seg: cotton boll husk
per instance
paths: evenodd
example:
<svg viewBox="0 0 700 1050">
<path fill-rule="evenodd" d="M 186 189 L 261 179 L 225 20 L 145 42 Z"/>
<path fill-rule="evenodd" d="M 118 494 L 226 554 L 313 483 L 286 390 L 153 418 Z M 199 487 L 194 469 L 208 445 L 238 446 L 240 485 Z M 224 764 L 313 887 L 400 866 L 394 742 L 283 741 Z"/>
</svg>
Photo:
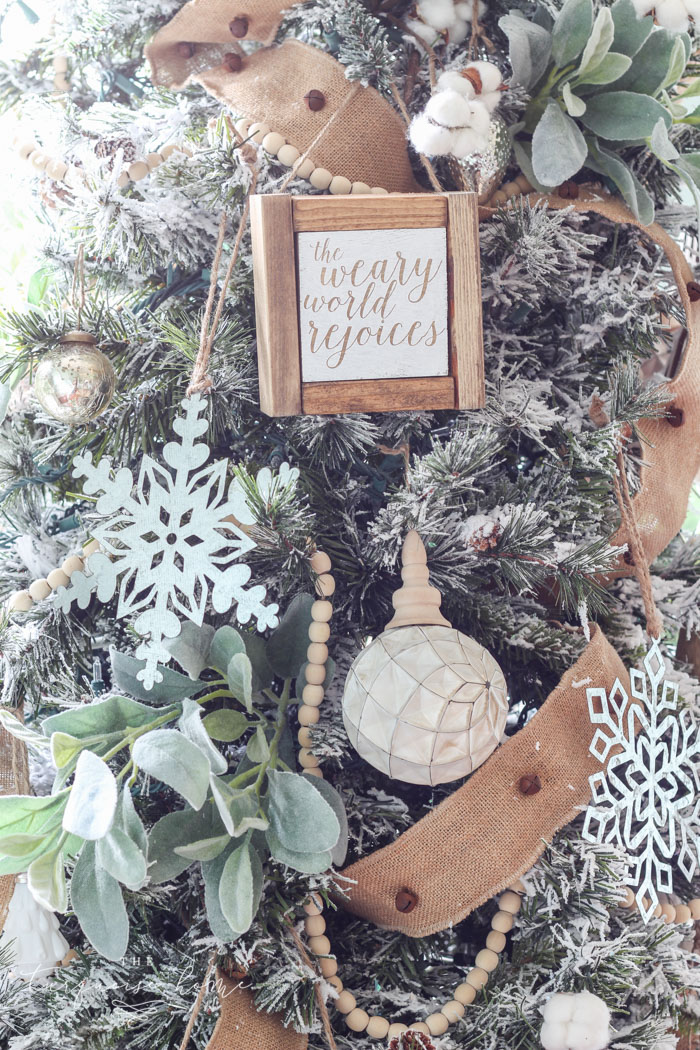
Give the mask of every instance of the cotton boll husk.
<svg viewBox="0 0 700 1050">
<path fill-rule="evenodd" d="M 463 122 L 482 135 L 488 137 L 490 121 L 490 111 L 478 98 L 469 103 L 470 111 L 469 118 Z"/>
<path fill-rule="evenodd" d="M 575 995 L 573 1002 L 574 1006 L 572 1020 L 576 1023 L 583 1023 L 589 1026 L 608 1026 L 610 1022 L 610 1011 L 607 1005 L 600 997 L 589 992 L 585 991 Z"/>
<path fill-rule="evenodd" d="M 566 1040 L 567 1032 L 567 1025 L 564 1023 L 554 1023 L 548 1022 L 543 1025 L 540 1034 L 540 1039 L 543 1050 L 568 1050 L 568 1045 Z"/>
<path fill-rule="evenodd" d="M 544 1021 L 548 1023 L 566 1023 L 572 1019 L 575 1007 L 574 995 L 571 993 L 555 993 L 543 1008 L 542 1013 Z"/>
<path fill-rule="evenodd" d="M 609 1030 L 607 1024 L 603 1026 L 581 1022 L 577 1023 L 572 1021 L 567 1027 L 567 1050 L 605 1050 L 609 1041 Z"/>
<path fill-rule="evenodd" d="M 451 153 L 454 142 L 454 132 L 444 126 L 433 124 L 424 113 L 412 120 L 409 131 L 410 140 L 413 146 L 418 152 L 431 156 L 445 155 Z"/>
<path fill-rule="evenodd" d="M 457 70 L 448 70 L 441 74 L 437 80 L 436 91 L 443 91 L 449 90 L 458 93 L 470 101 L 476 97 L 476 92 L 472 83 Z"/>
<path fill-rule="evenodd" d="M 474 70 L 478 73 L 482 83 L 482 92 L 479 94 L 494 92 L 499 88 L 503 81 L 502 75 L 499 69 L 493 64 L 487 61 L 480 60 L 468 63 L 465 70 Z"/>
<path fill-rule="evenodd" d="M 419 0 L 417 7 L 417 11 L 420 18 L 435 29 L 440 31 L 449 29 L 454 25 L 456 17 L 453 0 Z"/>
<path fill-rule="evenodd" d="M 655 7 L 656 20 L 660 26 L 674 32 L 685 32 L 689 27 L 689 21 L 687 12 L 682 0 L 663 0 Z"/>
<path fill-rule="evenodd" d="M 437 122 L 449 128 L 459 128 L 474 125 L 473 107 L 478 103 L 468 101 L 455 92 L 443 91 L 435 94 L 429 99 L 425 109 L 425 114 Z"/>
<path fill-rule="evenodd" d="M 463 159 L 472 155 L 484 152 L 488 147 L 488 135 L 484 135 L 472 128 L 464 128 L 452 132 L 453 138 L 453 143 L 452 154 L 459 159 Z"/>
</svg>

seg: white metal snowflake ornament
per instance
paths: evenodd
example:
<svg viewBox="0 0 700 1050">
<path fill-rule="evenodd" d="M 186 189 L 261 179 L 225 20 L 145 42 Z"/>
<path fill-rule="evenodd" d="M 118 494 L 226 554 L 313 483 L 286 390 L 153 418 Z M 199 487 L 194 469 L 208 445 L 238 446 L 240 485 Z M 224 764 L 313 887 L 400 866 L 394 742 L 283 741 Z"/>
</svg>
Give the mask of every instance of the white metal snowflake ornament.
<svg viewBox="0 0 700 1050">
<path fill-rule="evenodd" d="M 202 415 L 207 403 L 199 393 L 182 401 L 182 414 L 175 419 L 173 428 L 181 440 L 167 442 L 162 452 L 167 467 L 144 455 L 136 481 L 127 467 L 114 472 L 108 457 L 93 465 L 90 452 L 76 457 L 73 476 L 85 476 L 84 493 L 100 493 L 95 510 L 106 518 L 91 530 L 102 548 L 88 557 L 85 570 L 72 573 L 69 586 L 57 589 L 57 605 L 67 612 L 73 602 L 85 609 L 94 591 L 103 603 L 118 595 L 117 618 L 135 615 L 134 628 L 144 639 L 135 652 L 146 663 L 138 675 L 147 690 L 163 679 L 157 665 L 171 659 L 162 641 L 180 634 L 182 616 L 201 626 L 209 598 L 216 613 L 226 612 L 235 602 L 237 622 L 245 624 L 254 616 L 259 630 L 278 625 L 277 604 L 264 605 L 266 590 L 261 584 L 245 589 L 252 573 L 248 566 L 238 561 L 257 545 L 236 523 L 248 521 L 249 513 L 242 489 L 233 482 L 226 493 L 227 462 L 222 459 L 204 467 L 211 453 L 206 443 L 195 440 L 208 430 L 208 421 Z"/>
<path fill-rule="evenodd" d="M 672 859 L 689 880 L 700 864 L 700 729 L 686 709 L 677 714 L 678 684 L 665 679 L 665 666 L 658 640 L 654 640 L 643 662 L 645 671 L 630 670 L 630 696 L 617 678 L 608 696 L 604 688 L 588 688 L 587 695 L 591 722 L 598 726 L 589 750 L 607 769 L 589 777 L 593 800 L 587 811 L 582 835 L 588 842 L 616 844 L 633 858 L 626 883 L 636 888 L 636 900 L 643 919 L 647 923 L 658 903 L 658 892 L 672 893 Z"/>
</svg>

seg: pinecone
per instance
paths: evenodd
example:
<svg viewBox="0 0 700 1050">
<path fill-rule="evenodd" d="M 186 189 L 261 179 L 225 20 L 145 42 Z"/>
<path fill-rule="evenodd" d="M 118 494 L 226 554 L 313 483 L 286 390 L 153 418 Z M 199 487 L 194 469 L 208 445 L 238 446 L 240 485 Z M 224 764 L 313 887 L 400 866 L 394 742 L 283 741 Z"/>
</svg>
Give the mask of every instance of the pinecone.
<svg viewBox="0 0 700 1050">
<path fill-rule="evenodd" d="M 430 1040 L 428 1036 L 422 1033 L 409 1030 L 393 1038 L 389 1044 L 388 1050 L 435 1050 L 435 1046 Z"/>
<path fill-rule="evenodd" d="M 95 144 L 94 149 L 95 155 L 99 158 L 103 159 L 107 158 L 110 162 L 109 165 L 110 171 L 113 166 L 114 158 L 119 150 L 122 150 L 124 163 L 127 164 L 133 163 L 137 157 L 136 148 L 133 142 L 129 139 L 125 137 L 119 138 L 102 138 Z"/>
<path fill-rule="evenodd" d="M 498 543 L 502 533 L 502 528 L 498 523 L 494 523 L 489 529 L 488 533 L 486 533 L 487 526 L 482 526 L 475 531 L 469 538 L 468 543 L 475 551 L 484 552 L 495 547 Z"/>
</svg>

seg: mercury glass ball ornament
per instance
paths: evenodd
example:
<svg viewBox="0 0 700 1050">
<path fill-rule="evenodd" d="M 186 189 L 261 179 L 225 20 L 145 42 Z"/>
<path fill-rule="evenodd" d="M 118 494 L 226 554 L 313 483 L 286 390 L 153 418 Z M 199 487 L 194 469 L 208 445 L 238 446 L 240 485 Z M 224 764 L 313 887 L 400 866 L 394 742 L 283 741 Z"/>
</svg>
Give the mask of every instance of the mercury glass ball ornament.
<svg viewBox="0 0 700 1050">
<path fill-rule="evenodd" d="M 418 534 L 412 530 L 406 537 L 402 553 L 402 586 L 393 596 L 395 615 L 384 632 L 367 646 L 353 662 L 346 681 L 342 705 L 344 724 L 352 745 L 368 763 L 393 778 L 415 784 L 436 785 L 464 778 L 484 762 L 498 745 L 504 731 L 508 709 L 506 681 L 497 663 L 484 647 L 452 627 L 439 611 L 441 597 L 438 590 L 430 585 L 425 549 Z"/>
<path fill-rule="evenodd" d="M 27 884 L 26 876 L 20 875 L 17 879 L 0 941 L 0 947 L 8 947 L 11 956 L 10 969 L 16 976 L 28 981 L 42 980 L 51 975 L 69 951 L 69 944 L 60 932 L 58 919 L 54 913 L 42 907 L 31 894 Z"/>
<path fill-rule="evenodd" d="M 59 421 L 71 425 L 85 424 L 99 415 L 108 407 L 114 394 L 116 378 L 113 366 L 107 357 L 98 349 L 94 335 L 81 331 L 74 331 L 65 334 L 59 341 L 58 345 L 43 358 L 36 371 L 34 382 L 34 394 L 47 413 Z"/>
<path fill-rule="evenodd" d="M 479 203 L 486 203 L 497 189 L 502 185 L 512 154 L 512 144 L 505 121 L 499 115 L 492 115 L 489 127 L 488 144 L 486 150 L 461 158 L 449 157 L 450 170 L 459 189 L 477 193 Z"/>
</svg>

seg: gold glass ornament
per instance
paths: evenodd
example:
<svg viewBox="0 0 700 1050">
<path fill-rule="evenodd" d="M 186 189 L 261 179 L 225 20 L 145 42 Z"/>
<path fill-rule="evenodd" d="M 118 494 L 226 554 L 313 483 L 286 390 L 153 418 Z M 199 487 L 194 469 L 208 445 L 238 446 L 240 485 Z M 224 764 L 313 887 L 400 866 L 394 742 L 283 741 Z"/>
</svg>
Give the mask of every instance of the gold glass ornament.
<svg viewBox="0 0 700 1050">
<path fill-rule="evenodd" d="M 114 369 L 110 361 L 98 348 L 94 336 L 82 331 L 72 331 L 65 334 L 59 341 L 58 345 L 43 358 L 36 370 L 33 389 L 37 399 L 48 414 L 63 423 L 75 425 L 86 423 L 100 415 L 109 405 L 114 393 L 116 379 Z"/>
<path fill-rule="evenodd" d="M 471 638 L 452 628 L 440 612 L 441 594 L 430 584 L 425 550 L 419 535 L 413 530 L 406 537 L 402 554 L 402 587 L 392 596 L 396 613 L 384 632 L 359 653 L 348 674 L 343 699 L 343 719 L 350 741 L 362 757 L 380 771 L 401 781 L 430 785 L 446 783 L 468 775 L 486 760 L 501 740 L 508 710 L 507 689 L 502 671 L 487 650 Z"/>
<path fill-rule="evenodd" d="M 449 165 L 451 174 L 460 190 L 478 193 L 479 204 L 486 203 L 503 182 L 512 154 L 512 146 L 507 126 L 500 116 L 492 114 L 489 127 L 488 147 L 482 152 L 474 153 L 464 158 L 449 157 Z"/>
</svg>

